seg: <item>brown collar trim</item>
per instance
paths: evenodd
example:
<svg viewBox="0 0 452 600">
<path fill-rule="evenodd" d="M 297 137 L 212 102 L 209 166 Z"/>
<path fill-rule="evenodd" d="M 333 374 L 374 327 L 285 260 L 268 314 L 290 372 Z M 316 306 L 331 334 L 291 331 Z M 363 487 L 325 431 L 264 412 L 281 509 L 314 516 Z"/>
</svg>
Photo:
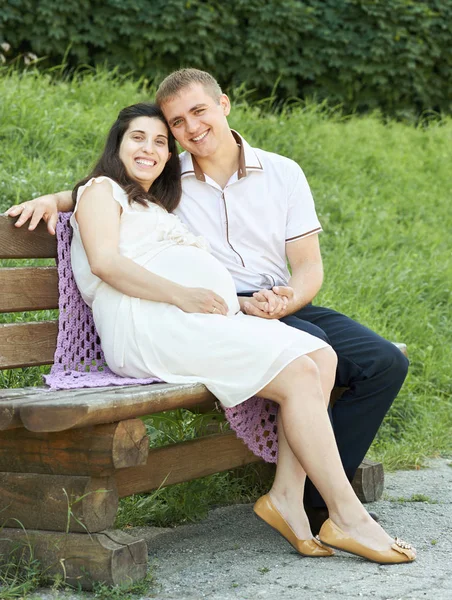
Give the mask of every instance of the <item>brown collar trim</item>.
<svg viewBox="0 0 452 600">
<path fill-rule="evenodd" d="M 248 170 L 263 170 L 263 169 L 262 165 L 257 156 L 256 157 L 256 158 L 259 164 L 259 166 L 253 166 L 247 165 L 246 168 Z"/>
<path fill-rule="evenodd" d="M 231 132 L 239 148 L 239 154 L 238 177 L 239 180 L 246 176 L 245 154 L 244 149 L 244 145 L 239 135 L 235 131 L 231 130 Z"/>
<path fill-rule="evenodd" d="M 239 148 L 239 161 L 237 175 L 239 180 L 247 176 L 247 170 L 263 170 L 262 164 L 257 156 L 255 158 L 257 159 L 258 165 L 246 165 L 245 158 L 245 151 L 243 142 L 239 134 L 233 130 L 230 130 Z M 197 180 L 204 182 L 206 182 L 205 176 L 194 155 L 191 155 L 193 170 L 184 171 L 182 175 L 194 173 Z"/>
<path fill-rule="evenodd" d="M 196 159 L 193 155 L 191 155 L 193 166 L 195 176 L 197 180 L 204 182 L 206 181 L 205 176 Z"/>
</svg>

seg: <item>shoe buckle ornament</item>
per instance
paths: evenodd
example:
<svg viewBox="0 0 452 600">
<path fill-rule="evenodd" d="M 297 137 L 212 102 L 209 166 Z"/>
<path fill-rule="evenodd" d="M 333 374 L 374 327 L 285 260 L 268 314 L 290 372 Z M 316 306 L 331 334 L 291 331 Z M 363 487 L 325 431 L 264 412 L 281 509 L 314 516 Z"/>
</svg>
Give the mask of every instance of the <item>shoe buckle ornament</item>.
<svg viewBox="0 0 452 600">
<path fill-rule="evenodd" d="M 395 540 L 395 544 L 401 548 L 404 549 L 410 549 L 412 548 L 411 544 L 407 543 L 400 539 L 401 538 L 396 537 Z"/>
<path fill-rule="evenodd" d="M 398 552 L 407 556 L 410 561 L 412 561 L 416 558 L 416 554 L 414 550 L 410 544 L 405 542 L 399 538 L 395 538 L 394 542 L 391 547 Z"/>
</svg>

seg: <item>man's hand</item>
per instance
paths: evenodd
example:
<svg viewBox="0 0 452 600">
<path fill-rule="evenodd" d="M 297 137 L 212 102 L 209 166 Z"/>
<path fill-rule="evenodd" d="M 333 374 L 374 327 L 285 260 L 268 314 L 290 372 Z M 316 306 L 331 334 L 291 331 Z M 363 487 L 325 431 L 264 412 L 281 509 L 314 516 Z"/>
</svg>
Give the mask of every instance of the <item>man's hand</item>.
<svg viewBox="0 0 452 600">
<path fill-rule="evenodd" d="M 42 218 L 47 224 L 47 228 L 50 234 L 54 235 L 58 216 L 58 197 L 54 194 L 49 194 L 30 201 L 27 201 L 9 208 L 5 214 L 11 217 L 20 216 L 14 226 L 21 227 L 30 219 L 28 230 L 34 230 Z"/>
<path fill-rule="evenodd" d="M 271 289 L 275 294 L 285 302 L 286 311 L 284 315 L 291 314 L 297 310 L 298 306 L 295 294 L 294 288 L 287 286 L 276 286 Z"/>
<path fill-rule="evenodd" d="M 253 297 L 239 297 L 240 306 L 243 312 L 248 315 L 269 319 L 279 319 L 287 314 L 287 307 L 288 301 L 285 294 L 278 295 L 272 290 L 263 289 L 253 294 Z"/>
</svg>

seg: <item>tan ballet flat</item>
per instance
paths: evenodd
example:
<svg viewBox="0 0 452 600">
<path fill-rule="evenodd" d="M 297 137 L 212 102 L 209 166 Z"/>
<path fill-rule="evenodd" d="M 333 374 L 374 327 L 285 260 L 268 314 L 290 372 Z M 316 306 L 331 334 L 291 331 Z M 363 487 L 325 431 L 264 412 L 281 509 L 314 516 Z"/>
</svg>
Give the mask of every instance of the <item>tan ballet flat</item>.
<svg viewBox="0 0 452 600">
<path fill-rule="evenodd" d="M 322 526 L 319 533 L 319 540 L 328 546 L 337 549 L 342 550 L 380 564 L 397 564 L 415 561 L 416 555 L 415 551 L 410 545 L 397 538 L 389 550 L 381 551 L 374 550 L 362 544 L 344 532 L 329 518 Z"/>
<path fill-rule="evenodd" d="M 333 550 L 322 545 L 321 542 L 314 538 L 306 540 L 298 539 L 290 526 L 285 520 L 273 504 L 268 493 L 257 500 L 253 509 L 256 515 L 274 529 L 288 541 L 295 549 L 299 553 L 304 556 L 315 557 L 323 557 L 330 556 L 334 554 Z"/>
</svg>

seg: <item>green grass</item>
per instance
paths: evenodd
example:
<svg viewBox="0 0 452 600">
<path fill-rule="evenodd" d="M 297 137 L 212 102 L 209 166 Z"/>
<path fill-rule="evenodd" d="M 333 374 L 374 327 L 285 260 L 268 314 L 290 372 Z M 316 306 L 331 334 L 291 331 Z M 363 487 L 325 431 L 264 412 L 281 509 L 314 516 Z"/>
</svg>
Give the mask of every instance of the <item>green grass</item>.
<svg viewBox="0 0 452 600">
<path fill-rule="evenodd" d="M 389 496 L 385 498 L 391 502 L 400 503 L 421 503 L 434 504 L 438 504 L 438 501 L 433 499 L 426 495 L 422 494 L 412 494 L 410 498 L 402 497 L 398 497 L 396 498 Z"/>
<path fill-rule="evenodd" d="M 243 133 L 252 144 L 290 156 L 301 164 L 311 185 L 325 233 L 321 237 L 326 277 L 317 301 L 346 313 L 390 339 L 407 342 L 411 361 L 410 374 L 372 449 L 373 456 L 383 460 L 387 468 L 419 465 L 425 457 L 451 451 L 452 346 L 450 342 L 452 269 L 450 237 L 452 214 L 449 208 L 452 123 L 450 119 L 438 119 L 415 126 L 396 122 L 384 123 L 378 115 L 363 117 L 345 117 L 316 105 L 291 104 L 278 114 L 271 114 L 238 99 L 230 119 L 231 125 Z M 4 69 L 0 74 L 0 166 L 0 211 L 14 203 L 51 191 L 70 188 L 88 169 L 100 151 L 108 127 L 123 106 L 153 96 L 141 84 L 103 71 L 88 71 L 71 81 L 52 80 L 50 76 L 28 72 L 22 74 Z"/>
<path fill-rule="evenodd" d="M 33 555 L 33 550 L 30 545 L 24 544 L 13 549 L 6 561 L 2 561 L 0 568 L 0 597 L 4 600 L 11 600 L 17 598 L 23 598 L 41 586 L 44 582 L 45 575 L 43 572 L 38 560 Z"/>
<path fill-rule="evenodd" d="M 409 376 L 377 436 L 370 452 L 373 458 L 383 460 L 386 470 L 420 466 L 426 457 L 452 453 L 452 348 L 450 337 L 452 329 L 451 304 L 452 270 L 450 233 L 452 229 L 450 166 L 452 162 L 452 120 L 438 118 L 415 125 L 398 122 L 383 122 L 379 115 L 342 117 L 339 111 L 328 111 L 319 105 L 292 103 L 276 114 L 249 104 L 238 96 L 229 122 L 243 134 L 251 144 L 292 157 L 303 167 L 311 186 L 324 230 L 321 240 L 326 279 L 317 301 L 347 314 L 391 340 L 406 342 L 411 362 Z M 100 71 L 87 71 L 70 81 L 51 79 L 50 75 L 0 70 L 0 211 L 15 203 L 52 191 L 71 188 L 89 169 L 101 149 L 108 128 L 122 107 L 153 96 L 142 84 Z M 139 496 L 122 501 L 118 521 L 122 526 L 152 522 L 166 524 L 200 518 L 212 503 L 251 498 L 260 486 L 251 468 L 249 478 L 232 474 L 222 474 L 159 491 L 150 497 Z M 150 420 L 146 421 L 156 444 L 193 437 L 198 425 L 191 416 L 173 416 L 167 422 Z M 26 369 L 0 374 L 0 386 L 34 385 L 40 381 L 41 369 Z M 16 318 L 6 315 L 3 322 Z"/>
</svg>

